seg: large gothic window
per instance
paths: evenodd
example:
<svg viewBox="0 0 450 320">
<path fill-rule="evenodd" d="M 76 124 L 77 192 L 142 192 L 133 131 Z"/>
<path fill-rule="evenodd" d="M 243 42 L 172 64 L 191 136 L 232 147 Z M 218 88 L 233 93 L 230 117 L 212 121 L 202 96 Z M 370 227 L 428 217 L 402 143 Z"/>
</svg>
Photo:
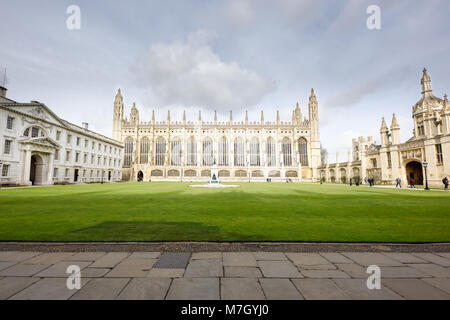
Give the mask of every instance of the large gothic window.
<svg viewBox="0 0 450 320">
<path fill-rule="evenodd" d="M 254 137 L 255 138 L 252 138 L 250 145 L 250 165 L 253 166 L 260 166 L 260 146 L 258 138 Z"/>
<path fill-rule="evenodd" d="M 298 147 L 300 159 L 301 166 L 306 167 L 308 167 L 308 154 L 307 141 L 305 138 L 301 137 L 298 141 Z"/>
<path fill-rule="evenodd" d="M 124 162 L 124 166 L 126 167 L 131 165 L 132 164 L 133 150 L 133 139 L 130 137 L 128 137 L 125 141 L 125 145 Z"/>
<path fill-rule="evenodd" d="M 222 137 L 219 142 L 219 154 L 218 165 L 223 166 L 228 166 L 228 145 L 226 137 Z"/>
<path fill-rule="evenodd" d="M 283 162 L 284 166 L 292 166 L 292 148 L 290 139 L 286 137 L 286 138 L 283 139 L 282 144 Z"/>
<path fill-rule="evenodd" d="M 213 149 L 213 143 L 211 139 L 210 138 L 206 138 L 203 142 L 203 149 L 202 147 L 203 153 L 203 165 L 205 166 L 209 166 L 213 165 L 214 160 Z"/>
<path fill-rule="evenodd" d="M 180 139 L 177 136 L 171 143 L 171 165 L 176 166 L 180 166 L 182 163 L 182 148 Z"/>
<path fill-rule="evenodd" d="M 267 166 L 276 166 L 276 147 L 274 139 L 271 137 L 270 136 L 267 140 L 266 149 L 266 154 L 267 160 L 266 158 Z"/>
<path fill-rule="evenodd" d="M 145 137 L 141 140 L 140 147 L 140 164 L 147 164 L 148 162 L 149 153 L 150 149 L 150 142 L 148 138 L 146 137 Z"/>
<path fill-rule="evenodd" d="M 190 166 L 196 166 L 197 164 L 197 145 L 194 137 L 190 137 L 188 141 L 187 148 L 187 165 Z"/>
<path fill-rule="evenodd" d="M 156 154 L 155 165 L 159 166 L 163 166 L 165 163 L 166 147 L 166 143 L 164 138 L 160 137 L 157 139 L 156 146 Z"/>
<path fill-rule="evenodd" d="M 245 155 L 244 148 L 245 150 L 244 140 L 240 137 L 239 137 L 235 139 L 234 146 L 234 165 L 237 166 L 245 166 Z"/>
</svg>

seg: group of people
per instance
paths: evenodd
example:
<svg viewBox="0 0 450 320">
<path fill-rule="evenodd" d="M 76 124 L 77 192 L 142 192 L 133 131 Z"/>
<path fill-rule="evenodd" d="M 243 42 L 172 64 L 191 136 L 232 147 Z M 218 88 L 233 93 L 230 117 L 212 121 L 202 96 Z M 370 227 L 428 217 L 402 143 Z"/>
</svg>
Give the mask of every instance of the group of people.
<svg viewBox="0 0 450 320">
<path fill-rule="evenodd" d="M 444 177 L 442 181 L 442 182 L 444 186 L 444 190 L 448 191 L 449 181 L 447 177 Z M 409 184 L 411 188 L 415 188 L 415 179 L 412 177 L 410 177 L 409 182 Z M 401 188 L 401 180 L 400 178 L 396 178 L 395 180 L 396 184 L 396 189 L 397 187 Z"/>
<path fill-rule="evenodd" d="M 373 178 L 369 178 L 367 179 L 366 177 L 365 181 L 366 179 L 366 183 L 369 183 L 369 186 L 372 187 L 375 185 L 375 179 Z"/>
</svg>

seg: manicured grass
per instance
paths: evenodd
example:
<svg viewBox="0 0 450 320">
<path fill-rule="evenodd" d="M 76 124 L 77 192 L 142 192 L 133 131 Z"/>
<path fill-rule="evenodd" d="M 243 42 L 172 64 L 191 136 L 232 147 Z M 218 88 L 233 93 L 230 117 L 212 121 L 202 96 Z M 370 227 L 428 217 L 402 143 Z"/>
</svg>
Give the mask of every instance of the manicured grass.
<svg viewBox="0 0 450 320">
<path fill-rule="evenodd" d="M 0 241 L 315 241 L 338 242 L 450 242 L 450 192 L 416 191 L 334 185 L 271 183 L 242 183 L 239 189 L 202 189 L 188 188 L 188 183 L 155 182 L 70 186 L 0 190 Z"/>
</svg>

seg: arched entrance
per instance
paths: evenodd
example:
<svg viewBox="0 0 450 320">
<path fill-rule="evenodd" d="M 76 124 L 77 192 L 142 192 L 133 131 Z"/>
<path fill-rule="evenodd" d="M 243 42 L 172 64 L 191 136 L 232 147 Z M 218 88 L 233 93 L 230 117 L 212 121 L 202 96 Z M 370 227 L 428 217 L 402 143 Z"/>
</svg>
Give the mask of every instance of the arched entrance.
<svg viewBox="0 0 450 320">
<path fill-rule="evenodd" d="M 144 175 L 142 171 L 139 171 L 137 175 L 137 181 L 143 181 Z"/>
<path fill-rule="evenodd" d="M 42 157 L 38 155 L 32 155 L 31 157 L 30 172 L 30 180 L 33 186 L 34 185 L 39 185 L 43 183 L 43 167 L 44 165 Z"/>
<path fill-rule="evenodd" d="M 408 184 L 410 183 L 410 179 L 413 178 L 415 182 L 416 185 L 423 185 L 423 174 L 422 167 L 421 163 L 420 163 L 416 161 L 411 161 L 413 162 L 409 162 L 406 166 L 406 176 Z"/>
</svg>

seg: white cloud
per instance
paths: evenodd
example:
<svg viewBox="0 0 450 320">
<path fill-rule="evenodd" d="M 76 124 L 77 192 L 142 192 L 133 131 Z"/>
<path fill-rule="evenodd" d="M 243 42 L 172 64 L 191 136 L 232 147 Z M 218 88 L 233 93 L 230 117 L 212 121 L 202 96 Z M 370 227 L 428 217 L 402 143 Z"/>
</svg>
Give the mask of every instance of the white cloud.
<svg viewBox="0 0 450 320">
<path fill-rule="evenodd" d="M 152 96 L 152 104 L 156 104 L 160 107 L 183 105 L 187 107 L 192 106 L 200 107 L 212 110 L 228 110 L 254 106 L 261 101 L 263 97 L 276 89 L 275 83 L 251 70 L 244 69 L 235 62 L 224 62 L 212 50 L 208 43 L 217 35 L 206 31 L 198 31 L 189 35 L 186 42 L 176 41 L 169 44 L 161 43 L 152 45 L 149 51 L 133 68 L 138 78 L 139 84 L 143 86 L 146 93 Z"/>
</svg>

